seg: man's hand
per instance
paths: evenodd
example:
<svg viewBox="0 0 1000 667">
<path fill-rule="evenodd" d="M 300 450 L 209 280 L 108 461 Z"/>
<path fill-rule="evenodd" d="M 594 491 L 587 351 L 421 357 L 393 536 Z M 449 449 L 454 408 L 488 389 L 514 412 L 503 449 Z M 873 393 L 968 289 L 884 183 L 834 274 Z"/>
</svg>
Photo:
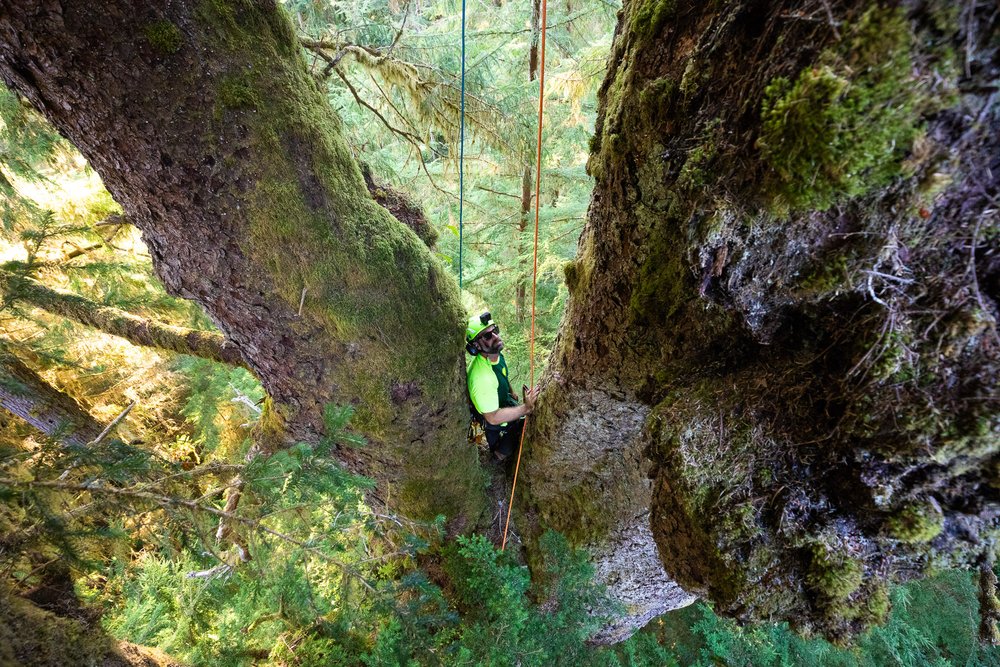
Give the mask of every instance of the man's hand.
<svg viewBox="0 0 1000 667">
<path fill-rule="evenodd" d="M 539 394 L 539 387 L 533 387 L 533 388 L 525 390 L 524 404 L 529 415 L 533 411 L 535 403 Z"/>
<path fill-rule="evenodd" d="M 535 402 L 539 394 L 538 387 L 528 390 L 525 386 L 524 391 L 524 403 L 516 406 L 500 408 L 494 411 L 482 414 L 489 424 L 495 425 L 499 425 L 519 419 L 531 413 L 534 408 Z"/>
</svg>

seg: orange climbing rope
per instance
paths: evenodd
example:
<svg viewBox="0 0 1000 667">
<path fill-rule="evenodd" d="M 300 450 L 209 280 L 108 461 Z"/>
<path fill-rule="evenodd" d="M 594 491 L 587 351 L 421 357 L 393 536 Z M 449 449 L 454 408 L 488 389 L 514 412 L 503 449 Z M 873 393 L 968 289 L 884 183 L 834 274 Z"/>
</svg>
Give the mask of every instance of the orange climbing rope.
<svg viewBox="0 0 1000 667">
<path fill-rule="evenodd" d="M 545 56 L 547 20 L 547 0 L 541 0 L 541 37 L 539 107 L 536 159 L 535 209 L 533 264 L 532 307 L 529 353 L 530 369 L 530 379 L 529 390 L 535 386 L 535 358 L 534 354 L 536 311 L 536 297 L 538 262 L 540 193 L 542 146 L 542 126 L 544 102 Z M 505 549 L 514 497 L 525 431 L 527 430 L 527 415 L 521 433 L 510 497 L 502 541 L 501 550 Z"/>
</svg>

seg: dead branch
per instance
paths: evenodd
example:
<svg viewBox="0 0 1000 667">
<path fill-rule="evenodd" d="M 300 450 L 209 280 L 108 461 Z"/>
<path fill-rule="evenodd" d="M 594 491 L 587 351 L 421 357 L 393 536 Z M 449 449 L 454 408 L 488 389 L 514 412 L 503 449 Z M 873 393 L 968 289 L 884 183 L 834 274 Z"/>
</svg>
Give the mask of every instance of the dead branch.
<svg viewBox="0 0 1000 667">
<path fill-rule="evenodd" d="M 119 415 L 115 417 L 99 435 L 92 441 L 88 443 L 88 447 L 92 447 L 97 445 L 105 439 L 108 435 L 129 413 L 137 404 L 137 401 L 132 401 Z"/>
</svg>

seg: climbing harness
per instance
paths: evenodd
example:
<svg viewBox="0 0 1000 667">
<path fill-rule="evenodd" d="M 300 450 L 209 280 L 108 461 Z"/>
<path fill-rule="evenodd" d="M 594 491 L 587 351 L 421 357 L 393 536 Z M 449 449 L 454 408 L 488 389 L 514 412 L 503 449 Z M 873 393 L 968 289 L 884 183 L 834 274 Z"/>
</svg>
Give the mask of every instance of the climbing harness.
<svg viewBox="0 0 1000 667">
<path fill-rule="evenodd" d="M 538 126 L 535 175 L 536 175 L 534 204 L 535 208 L 531 329 L 529 349 L 530 386 L 535 387 L 535 354 L 536 302 L 538 263 L 540 190 L 542 147 L 542 127 L 544 104 L 545 58 L 547 19 L 547 0 L 541 0 L 541 19 L 540 23 L 541 43 L 540 48 Z M 465 72 L 466 37 L 466 0 L 462 0 L 461 52 L 461 94 L 460 117 L 460 154 L 459 177 L 460 184 L 459 205 L 459 284 L 461 290 L 463 274 L 463 224 L 464 178 Z M 516 486 L 524 437 L 527 426 L 527 415 L 521 431 L 510 497 L 501 546 L 501 550 L 505 549 L 508 534 L 511 512 Z M 475 420 L 470 428 L 470 441 L 475 437 Z"/>
</svg>

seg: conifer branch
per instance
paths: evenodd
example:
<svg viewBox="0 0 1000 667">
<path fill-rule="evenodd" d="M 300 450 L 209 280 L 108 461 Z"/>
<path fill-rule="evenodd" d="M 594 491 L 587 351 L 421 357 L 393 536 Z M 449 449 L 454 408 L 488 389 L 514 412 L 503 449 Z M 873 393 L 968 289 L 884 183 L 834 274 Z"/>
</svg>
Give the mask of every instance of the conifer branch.
<svg viewBox="0 0 1000 667">
<path fill-rule="evenodd" d="M 245 363 L 237 349 L 228 343 L 221 334 L 175 326 L 145 319 L 123 310 L 97 303 L 79 295 L 47 287 L 28 277 L 0 270 L 0 290 L 5 293 L 4 302 L 21 301 L 51 313 L 126 339 L 133 344 L 186 354 L 245 368 Z"/>
<path fill-rule="evenodd" d="M 185 478 L 189 481 L 207 475 L 219 475 L 231 472 L 239 473 L 245 467 L 241 464 L 227 464 L 216 462 L 212 462 L 189 470 L 183 470 L 134 486 L 134 490 L 142 491 L 159 488 L 168 481 Z M 69 520 L 80 518 L 105 506 L 106 501 L 95 500 L 75 507 L 59 516 L 59 520 L 65 522 Z M 44 523 L 36 523 L 31 526 L 23 528 L 15 535 L 21 541 L 31 538 L 36 533 L 48 529 Z M 197 501 L 206 500 L 228 487 L 224 486 L 202 495 Z M 57 481 L 64 482 L 66 477 L 60 476 Z"/>
<path fill-rule="evenodd" d="M 339 69 L 335 67 L 333 70 L 344 83 L 352 94 L 358 104 L 374 113 L 385 126 L 390 131 L 402 137 L 413 146 L 420 162 L 423 170 L 433 188 L 437 190 L 443 194 L 452 198 L 456 198 L 455 194 L 445 190 L 438 186 L 428 170 L 420 149 L 420 139 L 411 133 L 395 127 L 376 109 L 361 98 L 356 89 Z"/>
<path fill-rule="evenodd" d="M 447 80 L 447 76 L 436 68 L 402 60 L 374 48 L 358 44 L 310 40 L 306 39 L 299 42 L 327 63 L 323 73 L 324 78 L 334 71 L 347 83 L 340 67 L 341 61 L 348 56 L 359 66 L 371 74 L 377 74 L 396 91 L 409 100 L 419 123 L 427 128 L 439 128 L 453 145 L 457 144 L 459 132 L 458 121 L 460 104 L 458 87 Z M 479 133 L 488 144 L 505 151 L 513 152 L 503 129 L 507 119 L 499 108 L 466 91 L 465 115 L 468 127 Z M 421 69 L 433 72 L 431 79 L 421 76 Z M 400 133 L 381 119 L 394 133 Z M 332 57 L 327 51 L 337 51 Z M 366 108 L 374 111 L 370 105 L 364 104 Z M 356 90 L 352 92 L 358 100 Z"/>
<path fill-rule="evenodd" d="M 0 478 L 0 486 L 25 489 L 42 488 L 65 491 L 73 491 L 94 494 L 101 494 L 150 502 L 163 508 L 180 507 L 195 513 L 199 512 L 219 517 L 225 520 L 239 523 L 257 531 L 270 535 L 318 556 L 358 581 L 370 592 L 377 593 L 376 589 L 358 572 L 351 566 L 326 554 L 318 547 L 263 525 L 262 521 L 244 516 L 187 499 L 140 490 L 106 485 L 97 480 L 87 483 L 79 483 L 54 480 L 21 480 L 9 478 Z"/>
<path fill-rule="evenodd" d="M 409 14 L 412 3 L 412 0 L 407 0 L 406 4 L 404 8 L 403 17 L 399 27 L 392 41 L 385 51 L 387 55 L 391 54 L 400 40 L 403 34 Z"/>
</svg>

